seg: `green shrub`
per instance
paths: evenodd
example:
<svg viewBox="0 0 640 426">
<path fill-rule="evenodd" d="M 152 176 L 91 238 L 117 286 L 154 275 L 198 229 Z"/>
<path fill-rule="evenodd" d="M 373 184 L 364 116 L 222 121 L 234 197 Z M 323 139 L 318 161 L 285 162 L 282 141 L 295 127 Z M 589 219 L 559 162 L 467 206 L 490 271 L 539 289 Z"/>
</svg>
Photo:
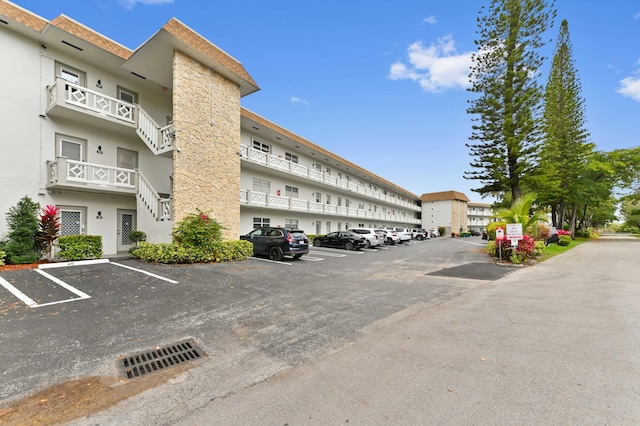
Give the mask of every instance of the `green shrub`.
<svg viewBox="0 0 640 426">
<path fill-rule="evenodd" d="M 6 253 L 4 251 L 0 251 L 0 266 L 5 265 L 4 259 L 5 261 Z"/>
<path fill-rule="evenodd" d="M 132 230 L 129 234 L 129 240 L 136 244 L 142 241 L 146 241 L 147 236 L 145 232 L 138 230 Z"/>
<path fill-rule="evenodd" d="M 73 235 L 69 236 L 59 236 L 57 244 L 59 248 L 58 256 L 62 258 L 70 261 L 99 258 L 102 257 L 103 251 L 102 240 L 102 236 L 78 235 Z"/>
<path fill-rule="evenodd" d="M 560 235 L 559 238 L 559 242 L 558 244 L 562 246 L 567 246 L 571 244 L 572 239 L 570 235 Z"/>
<path fill-rule="evenodd" d="M 445 227 L 441 226 L 439 228 L 438 226 L 438 231 L 440 236 L 444 236 L 445 234 Z"/>
<path fill-rule="evenodd" d="M 253 255 L 253 245 L 251 242 L 243 240 L 239 240 L 237 241 L 225 241 L 217 244 L 213 254 L 213 259 L 215 262 L 219 262 L 239 260 L 243 260 Z"/>
<path fill-rule="evenodd" d="M 7 224 L 9 231 L 7 234 L 7 240 L 3 242 L 2 249 L 6 254 L 6 259 L 7 263 L 12 264 L 33 263 L 39 259 L 38 248 L 36 237 L 39 228 L 38 215 L 40 208 L 39 204 L 32 201 L 27 195 L 18 202 L 16 206 L 11 207 L 7 215 Z"/>
<path fill-rule="evenodd" d="M 212 252 L 216 244 L 222 241 L 222 232 L 224 229 L 215 219 L 211 218 L 205 213 L 198 211 L 198 214 L 191 214 L 184 218 L 173 231 L 173 237 L 175 242 L 180 245 L 200 248 L 208 252 Z"/>
<path fill-rule="evenodd" d="M 220 262 L 245 259 L 253 254 L 253 245 L 247 241 L 241 240 L 239 241 L 226 241 L 215 244 L 211 251 L 196 247 L 184 246 L 177 244 L 153 244 L 144 242 L 140 242 L 139 246 L 131 250 L 131 256 L 142 261 L 147 262 L 170 264 L 201 263 L 212 262 Z"/>
</svg>

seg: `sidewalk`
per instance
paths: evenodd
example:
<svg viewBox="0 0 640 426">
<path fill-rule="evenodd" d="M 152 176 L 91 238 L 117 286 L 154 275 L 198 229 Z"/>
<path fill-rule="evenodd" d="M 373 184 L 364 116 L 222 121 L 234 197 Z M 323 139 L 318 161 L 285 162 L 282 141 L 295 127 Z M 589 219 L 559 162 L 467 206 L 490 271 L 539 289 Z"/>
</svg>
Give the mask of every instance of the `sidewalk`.
<svg viewBox="0 0 640 426">
<path fill-rule="evenodd" d="M 190 377 L 148 392 L 109 410 L 72 424 L 148 424 L 151 418 L 153 424 L 218 425 L 418 425 L 517 425 L 582 424 L 634 425 L 640 423 L 640 239 L 607 237 L 581 245 L 534 267 L 523 268 L 502 279 L 477 287 L 448 303 L 432 308 L 418 304 L 368 327 L 365 336 L 350 346 L 317 362 L 301 366 L 227 396 L 211 395 L 205 400 Z M 198 407 L 183 401 L 190 391 L 197 395 Z M 160 415 L 151 404 L 173 406 Z"/>
</svg>

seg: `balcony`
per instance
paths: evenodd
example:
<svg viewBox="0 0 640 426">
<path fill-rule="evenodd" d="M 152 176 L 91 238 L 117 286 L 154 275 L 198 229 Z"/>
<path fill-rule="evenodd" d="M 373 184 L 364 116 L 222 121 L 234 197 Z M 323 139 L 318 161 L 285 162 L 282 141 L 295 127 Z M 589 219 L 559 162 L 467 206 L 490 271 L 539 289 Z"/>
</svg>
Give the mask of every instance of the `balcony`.
<svg viewBox="0 0 640 426">
<path fill-rule="evenodd" d="M 284 159 L 280 157 L 251 148 L 242 144 L 239 152 L 242 159 L 268 167 L 277 170 L 320 183 L 342 190 L 360 194 L 366 197 L 376 199 L 386 203 L 402 207 L 416 212 L 421 211 L 421 206 L 386 195 L 378 191 L 374 191 L 365 187 L 344 179 L 337 178 L 337 177 Z"/>
<path fill-rule="evenodd" d="M 419 219 L 400 215 L 391 215 L 390 213 L 372 212 L 367 210 L 309 201 L 295 198 L 246 190 L 240 190 L 240 201 L 241 205 L 256 207 L 309 213 L 342 217 L 361 218 L 384 222 L 403 223 L 411 225 L 419 223 Z"/>
<path fill-rule="evenodd" d="M 46 187 L 50 189 L 59 189 L 93 193 L 119 195 L 129 195 L 138 197 L 155 220 L 171 220 L 171 199 L 161 197 L 154 189 L 140 171 L 71 160 L 64 157 L 59 157 L 54 161 L 47 161 L 48 179 Z"/>
<path fill-rule="evenodd" d="M 47 114 L 64 118 L 79 120 L 96 127 L 123 133 L 136 133 L 155 155 L 170 153 L 173 149 L 173 142 L 175 133 L 172 124 L 160 127 L 140 105 L 128 103 L 119 99 L 113 98 L 79 85 L 68 82 L 61 77 L 57 77 L 53 85 L 47 87 L 48 99 Z"/>
</svg>

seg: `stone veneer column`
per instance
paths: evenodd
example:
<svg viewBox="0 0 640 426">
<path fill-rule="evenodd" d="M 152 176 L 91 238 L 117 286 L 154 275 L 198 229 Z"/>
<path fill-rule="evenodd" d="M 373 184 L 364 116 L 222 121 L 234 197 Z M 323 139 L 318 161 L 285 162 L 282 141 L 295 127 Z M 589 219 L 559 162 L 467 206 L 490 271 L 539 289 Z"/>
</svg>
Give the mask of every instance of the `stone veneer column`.
<svg viewBox="0 0 640 426">
<path fill-rule="evenodd" d="M 173 217 L 175 225 L 189 214 L 201 210 L 217 220 L 225 228 L 224 239 L 237 240 L 240 230 L 240 158 L 237 153 L 240 147 L 240 90 L 237 85 L 214 71 L 180 52 L 176 51 L 174 55 L 173 68 L 173 122 L 175 130 L 175 148 L 173 154 Z"/>
</svg>

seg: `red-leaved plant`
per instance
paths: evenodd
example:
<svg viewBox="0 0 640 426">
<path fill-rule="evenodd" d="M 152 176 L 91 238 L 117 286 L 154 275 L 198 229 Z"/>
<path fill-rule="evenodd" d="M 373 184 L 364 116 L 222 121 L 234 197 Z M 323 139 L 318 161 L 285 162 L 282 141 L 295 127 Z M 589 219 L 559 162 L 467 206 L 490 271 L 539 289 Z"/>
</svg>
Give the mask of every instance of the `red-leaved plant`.
<svg viewBox="0 0 640 426">
<path fill-rule="evenodd" d="M 36 238 L 40 243 L 46 259 L 51 261 L 53 245 L 59 234 L 61 226 L 58 216 L 59 209 L 54 205 L 48 205 L 41 210 L 39 228 Z"/>
</svg>

